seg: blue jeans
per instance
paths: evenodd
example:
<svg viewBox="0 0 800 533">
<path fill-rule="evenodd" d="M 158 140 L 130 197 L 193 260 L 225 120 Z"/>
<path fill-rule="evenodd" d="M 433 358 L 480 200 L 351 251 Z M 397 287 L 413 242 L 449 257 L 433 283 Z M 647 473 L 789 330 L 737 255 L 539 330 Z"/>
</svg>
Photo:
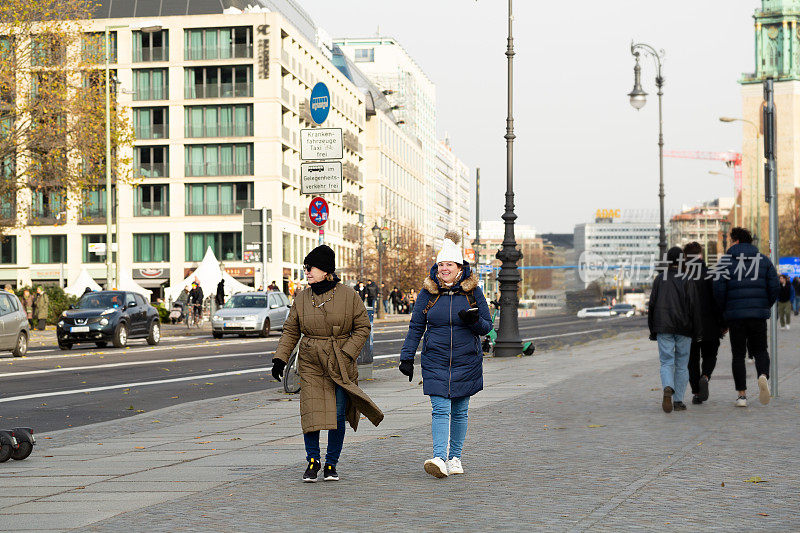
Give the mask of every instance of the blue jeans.
<svg viewBox="0 0 800 533">
<path fill-rule="evenodd" d="M 386 314 L 390 314 L 390 303 L 388 299 L 384 299 L 383 302 L 384 310 Z"/>
<path fill-rule="evenodd" d="M 445 460 L 455 457 L 460 458 L 467 430 L 469 396 L 449 399 L 441 396 L 431 395 L 430 398 L 432 406 L 432 432 L 434 456 Z M 448 438 L 449 440 L 449 456 L 448 453 Z"/>
<path fill-rule="evenodd" d="M 682 402 L 689 379 L 688 363 L 690 355 L 691 337 L 674 334 L 657 333 L 657 339 L 660 362 L 660 371 L 662 387 L 671 387 L 674 391 L 673 400 Z"/>
<path fill-rule="evenodd" d="M 328 440 L 326 456 L 326 464 L 335 465 L 337 464 L 342 450 L 345 433 L 346 412 L 348 400 L 346 392 L 340 386 L 336 385 L 337 429 L 328 431 Z M 307 456 L 307 460 L 314 459 L 320 462 L 320 431 L 304 433 L 304 440 Z"/>
<path fill-rule="evenodd" d="M 794 313 L 797 314 L 800 310 L 800 295 L 798 295 L 793 302 L 792 305 Z"/>
</svg>

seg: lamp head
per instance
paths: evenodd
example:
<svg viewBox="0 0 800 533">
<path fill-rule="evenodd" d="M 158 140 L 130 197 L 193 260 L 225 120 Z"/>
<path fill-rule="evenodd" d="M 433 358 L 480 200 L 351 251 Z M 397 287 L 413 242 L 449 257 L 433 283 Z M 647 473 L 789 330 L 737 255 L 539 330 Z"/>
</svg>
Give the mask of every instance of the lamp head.
<svg viewBox="0 0 800 533">
<path fill-rule="evenodd" d="M 646 103 L 647 93 L 642 88 L 640 80 L 641 70 L 638 53 L 636 56 L 636 63 L 634 69 L 634 76 L 635 78 L 633 90 L 628 95 L 630 99 L 630 103 L 633 108 L 637 110 L 641 109 Z"/>
<path fill-rule="evenodd" d="M 379 238 L 381 228 L 376 223 L 371 229 L 371 231 L 373 235 L 376 240 Z"/>
</svg>

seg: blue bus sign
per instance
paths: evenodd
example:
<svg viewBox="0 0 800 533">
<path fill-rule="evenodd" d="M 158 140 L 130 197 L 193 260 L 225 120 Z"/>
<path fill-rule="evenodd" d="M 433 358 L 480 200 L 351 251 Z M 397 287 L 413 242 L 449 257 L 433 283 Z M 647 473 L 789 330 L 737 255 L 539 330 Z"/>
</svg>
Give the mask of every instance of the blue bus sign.
<svg viewBox="0 0 800 533">
<path fill-rule="evenodd" d="M 312 118 L 316 124 L 320 125 L 327 119 L 330 109 L 330 94 L 327 87 L 324 83 L 320 82 L 313 87 L 310 98 L 310 112 Z"/>
</svg>

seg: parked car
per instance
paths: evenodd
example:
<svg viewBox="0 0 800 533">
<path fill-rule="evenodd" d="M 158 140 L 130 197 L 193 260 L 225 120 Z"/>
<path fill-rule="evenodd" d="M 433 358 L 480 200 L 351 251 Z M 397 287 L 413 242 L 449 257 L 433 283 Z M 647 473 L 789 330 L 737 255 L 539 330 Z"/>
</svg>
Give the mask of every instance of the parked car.
<svg viewBox="0 0 800 533">
<path fill-rule="evenodd" d="M 151 346 L 159 343 L 161 335 L 158 311 L 137 293 L 125 291 L 97 291 L 85 294 L 76 304 L 62 314 L 57 325 L 57 339 L 59 347 L 64 350 L 69 350 L 76 343 L 93 343 L 99 347 L 106 347 L 110 341 L 116 348 L 125 347 L 130 339 L 145 338 Z"/>
<path fill-rule="evenodd" d="M 282 329 L 290 310 L 291 304 L 287 296 L 279 291 L 260 291 L 235 294 L 212 316 L 212 336 L 218 339 L 227 333 L 234 333 L 242 335 L 255 333 L 262 337 L 267 337 L 272 329 Z"/>
<path fill-rule="evenodd" d="M 634 305 L 628 304 L 617 304 L 611 307 L 611 311 L 612 315 L 619 316 L 633 317 L 636 313 L 636 309 Z"/>
<path fill-rule="evenodd" d="M 577 313 L 577 318 L 589 318 L 608 317 L 612 316 L 611 306 L 603 306 L 599 307 L 586 308 L 582 309 Z"/>
<path fill-rule="evenodd" d="M 30 328 L 26 315 L 18 298 L 13 294 L 4 291 L 0 293 L 0 350 L 5 351 L 11 351 L 15 357 L 22 357 L 27 353 Z"/>
</svg>

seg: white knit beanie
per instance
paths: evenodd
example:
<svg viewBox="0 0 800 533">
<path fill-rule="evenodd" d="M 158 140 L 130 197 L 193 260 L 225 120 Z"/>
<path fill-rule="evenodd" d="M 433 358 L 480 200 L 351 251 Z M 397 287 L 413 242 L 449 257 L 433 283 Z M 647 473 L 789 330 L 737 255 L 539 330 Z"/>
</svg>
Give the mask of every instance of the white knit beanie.
<svg viewBox="0 0 800 533">
<path fill-rule="evenodd" d="M 454 232 L 449 232 L 445 234 L 443 241 L 443 245 L 437 256 L 436 261 L 438 263 L 448 261 L 450 261 L 461 265 L 464 264 L 464 260 L 461 249 L 458 245 L 460 238 L 458 234 Z"/>
</svg>

